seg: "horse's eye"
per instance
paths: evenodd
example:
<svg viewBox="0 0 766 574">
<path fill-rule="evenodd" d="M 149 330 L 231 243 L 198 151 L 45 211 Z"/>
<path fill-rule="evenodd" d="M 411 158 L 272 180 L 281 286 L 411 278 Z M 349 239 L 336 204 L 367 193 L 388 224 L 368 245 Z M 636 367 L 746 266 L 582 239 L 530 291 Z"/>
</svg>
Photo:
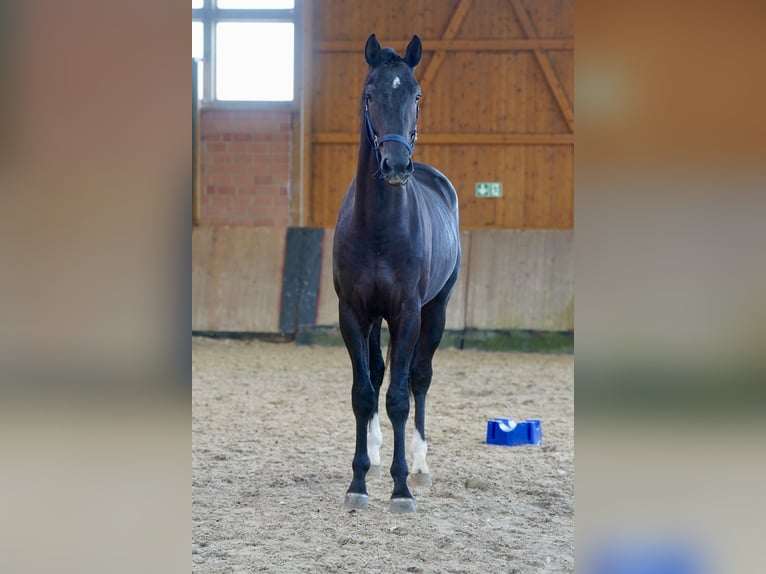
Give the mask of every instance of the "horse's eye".
<svg viewBox="0 0 766 574">
<path fill-rule="evenodd" d="M 421 100 L 421 95 L 419 94 L 417 95 L 416 96 L 416 102 L 419 102 L 420 98 Z"/>
</svg>

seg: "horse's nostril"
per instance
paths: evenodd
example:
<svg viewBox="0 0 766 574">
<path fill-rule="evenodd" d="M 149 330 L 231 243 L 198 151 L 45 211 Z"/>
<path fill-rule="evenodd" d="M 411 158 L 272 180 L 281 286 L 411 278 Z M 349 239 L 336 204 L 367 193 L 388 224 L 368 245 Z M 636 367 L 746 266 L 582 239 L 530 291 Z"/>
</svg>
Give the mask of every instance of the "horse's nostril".
<svg viewBox="0 0 766 574">
<path fill-rule="evenodd" d="M 413 163 L 411 159 L 409 159 L 408 162 L 406 169 L 408 173 L 412 173 L 414 170 Z"/>
<path fill-rule="evenodd" d="M 390 166 L 387 158 L 384 158 L 381 163 L 381 168 L 384 173 L 390 171 Z"/>
</svg>

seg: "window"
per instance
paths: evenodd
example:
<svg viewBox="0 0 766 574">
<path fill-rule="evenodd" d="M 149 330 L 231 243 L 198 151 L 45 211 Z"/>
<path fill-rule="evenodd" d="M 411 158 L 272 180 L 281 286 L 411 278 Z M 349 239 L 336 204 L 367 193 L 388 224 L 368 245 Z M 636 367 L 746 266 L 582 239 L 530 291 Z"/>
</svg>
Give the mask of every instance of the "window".
<svg viewBox="0 0 766 574">
<path fill-rule="evenodd" d="M 198 61 L 198 66 L 197 70 L 198 76 L 198 93 L 201 98 L 203 94 L 204 62 L 204 30 L 203 23 L 198 21 L 192 21 L 192 57 Z"/>
<path fill-rule="evenodd" d="M 199 93 L 203 100 L 211 102 L 293 102 L 295 97 L 296 53 L 296 0 L 192 0 L 192 57 L 198 60 Z"/>
</svg>

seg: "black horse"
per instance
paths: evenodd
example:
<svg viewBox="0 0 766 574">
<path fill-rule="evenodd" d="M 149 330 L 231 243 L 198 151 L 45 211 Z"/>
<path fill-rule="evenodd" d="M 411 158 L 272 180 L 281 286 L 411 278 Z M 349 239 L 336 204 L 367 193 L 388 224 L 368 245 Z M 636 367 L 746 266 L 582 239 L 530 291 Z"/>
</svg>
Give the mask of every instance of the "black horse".
<svg viewBox="0 0 766 574">
<path fill-rule="evenodd" d="M 405 455 L 405 428 L 410 406 L 410 391 L 414 397 L 416 430 L 411 444 L 414 484 L 430 484 L 431 478 L 426 462 L 425 400 L 432 376 L 432 357 L 442 338 L 447 304 L 458 276 L 461 258 L 457 194 L 451 182 L 435 168 L 411 160 L 417 134 L 418 102 L 421 90 L 412 72 L 422 57 L 421 39 L 414 35 L 403 58 L 390 48 L 382 49 L 373 33 L 366 42 L 365 55 L 369 68 L 362 95 L 360 141 L 357 171 L 340 208 L 334 237 L 333 272 L 335 289 L 339 298 L 339 323 L 353 368 L 352 404 L 356 422 L 356 447 L 352 465 L 353 478 L 344 500 L 347 508 L 366 508 L 368 500 L 365 477 L 372 464 L 379 477 L 381 436 L 378 414 L 378 400 L 386 366 L 380 348 L 381 321 L 386 319 L 390 333 L 390 383 L 386 396 L 386 409 L 394 430 L 394 450 L 391 471 L 394 483 L 390 507 L 392 512 L 415 512 L 415 504 L 407 484 L 408 468 Z"/>
</svg>

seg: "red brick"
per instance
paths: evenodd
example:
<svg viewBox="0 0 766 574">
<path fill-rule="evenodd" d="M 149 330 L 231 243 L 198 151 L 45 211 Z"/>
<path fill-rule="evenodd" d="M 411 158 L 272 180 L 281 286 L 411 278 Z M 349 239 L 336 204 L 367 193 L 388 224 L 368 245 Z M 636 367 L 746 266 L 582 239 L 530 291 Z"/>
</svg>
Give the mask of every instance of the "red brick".
<svg viewBox="0 0 766 574">
<path fill-rule="evenodd" d="M 215 208 L 219 210 L 225 210 L 228 206 L 231 200 L 231 196 L 234 194 L 223 194 L 219 193 L 219 188 L 223 186 L 218 186 L 213 193 L 209 194 L 210 200 L 210 206 Z"/>
<path fill-rule="evenodd" d="M 253 176 L 253 180 L 255 184 L 272 184 L 273 180 L 273 176 L 269 175 L 256 175 L 258 176 Z"/>
<path fill-rule="evenodd" d="M 240 185 L 238 188 L 238 192 L 240 195 L 244 195 L 252 197 L 259 194 L 259 189 L 256 185 L 248 184 L 246 185 Z"/>
<path fill-rule="evenodd" d="M 273 155 L 285 155 L 289 154 L 290 148 L 289 143 L 272 143 L 269 147 L 269 153 Z"/>
<path fill-rule="evenodd" d="M 207 162 L 202 164 L 202 173 L 206 175 L 226 173 L 228 169 L 228 165 L 221 163 L 217 163 Z"/>
<path fill-rule="evenodd" d="M 236 133 L 232 134 L 232 136 L 233 141 L 244 142 L 248 142 L 253 140 L 253 135 L 249 133 Z"/>
<path fill-rule="evenodd" d="M 269 196 L 259 195 L 254 197 L 253 204 L 256 208 L 271 207 L 273 204 L 273 197 Z"/>
<path fill-rule="evenodd" d="M 209 141 L 205 143 L 205 151 L 209 153 L 212 152 L 222 152 L 226 150 L 226 144 L 222 142 L 211 142 Z"/>
<path fill-rule="evenodd" d="M 230 154 L 233 163 L 237 164 L 250 163 L 254 160 L 251 154 Z"/>
<path fill-rule="evenodd" d="M 270 145 L 266 143 L 250 143 L 247 150 L 251 153 L 256 154 L 262 154 L 264 155 L 270 153 Z"/>
<path fill-rule="evenodd" d="M 247 164 L 248 172 L 254 175 L 271 175 L 273 171 L 272 167 L 268 164 L 263 162 L 255 162 L 248 165 Z"/>
<path fill-rule="evenodd" d="M 229 174 L 246 174 L 251 173 L 252 167 L 255 164 L 247 164 L 244 163 L 240 164 L 235 164 L 229 165 L 227 170 Z"/>
<path fill-rule="evenodd" d="M 205 161 L 209 161 L 213 163 L 230 163 L 230 155 L 223 153 L 218 153 L 214 154 L 206 154 Z"/>
<path fill-rule="evenodd" d="M 277 155 L 271 155 L 268 159 L 269 163 L 273 166 L 273 172 L 278 173 L 289 175 L 289 159 L 287 156 Z"/>
<path fill-rule="evenodd" d="M 217 174 L 213 175 L 207 177 L 207 182 L 216 186 L 229 184 L 231 183 L 231 179 L 228 173 L 221 174 Z"/>
<path fill-rule="evenodd" d="M 253 176 L 249 175 L 234 174 L 230 176 L 232 183 L 239 186 L 244 185 L 253 184 Z"/>
<path fill-rule="evenodd" d="M 201 111 L 202 117 L 208 121 L 219 121 L 228 118 L 229 110 L 208 108 Z"/>
<path fill-rule="evenodd" d="M 225 145 L 226 151 L 230 153 L 249 153 L 249 144 L 246 142 L 232 142 Z"/>
</svg>

